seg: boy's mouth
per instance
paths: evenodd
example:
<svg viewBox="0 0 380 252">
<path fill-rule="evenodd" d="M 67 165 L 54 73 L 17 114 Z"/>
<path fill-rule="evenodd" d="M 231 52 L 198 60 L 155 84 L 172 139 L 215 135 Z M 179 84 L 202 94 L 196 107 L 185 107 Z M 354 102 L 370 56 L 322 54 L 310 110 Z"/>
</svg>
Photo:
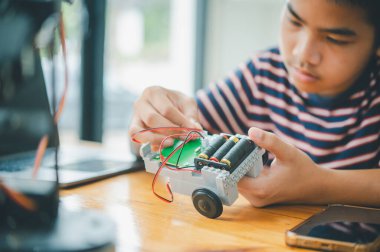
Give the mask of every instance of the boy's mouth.
<svg viewBox="0 0 380 252">
<path fill-rule="evenodd" d="M 296 80 L 301 82 L 304 83 L 311 83 L 316 82 L 319 78 L 317 75 L 305 70 L 298 67 L 291 67 L 291 71 L 293 76 Z"/>
</svg>

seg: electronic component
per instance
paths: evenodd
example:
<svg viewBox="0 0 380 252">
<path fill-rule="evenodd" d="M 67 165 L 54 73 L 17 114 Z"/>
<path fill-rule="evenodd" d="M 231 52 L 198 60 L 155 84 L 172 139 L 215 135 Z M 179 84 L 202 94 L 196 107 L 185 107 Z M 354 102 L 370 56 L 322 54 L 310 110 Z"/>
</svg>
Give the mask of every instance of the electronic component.
<svg viewBox="0 0 380 252">
<path fill-rule="evenodd" d="M 226 138 L 221 135 L 216 135 L 215 137 L 210 144 L 202 153 L 198 155 L 198 157 L 204 159 L 208 159 L 226 142 Z"/>
<path fill-rule="evenodd" d="M 216 162 L 220 162 L 220 158 L 221 160 L 228 152 L 239 140 L 240 139 L 235 136 L 231 136 L 214 154 L 210 159 L 212 161 Z"/>
<path fill-rule="evenodd" d="M 256 146 L 253 141 L 250 140 L 246 138 L 241 138 L 229 151 L 223 158 L 220 163 L 224 163 L 228 165 L 229 169 L 232 169 L 237 166 L 244 156 L 246 155 L 256 147 Z"/>
<path fill-rule="evenodd" d="M 140 152 L 145 164 L 146 171 L 160 176 L 165 178 L 170 184 L 171 191 L 186 195 L 191 195 L 194 206 L 199 213 L 209 218 L 217 218 L 223 213 L 223 205 L 229 206 L 233 204 L 238 197 L 238 193 L 237 184 L 244 175 L 254 177 L 258 176 L 268 158 L 267 152 L 258 146 L 246 136 L 238 135 L 230 135 L 227 141 L 224 135 L 210 135 L 197 133 L 204 138 L 198 138 L 185 143 L 176 139 L 174 146 L 163 149 L 160 153 L 152 151 L 150 143 L 142 145 Z M 195 170 L 183 170 L 189 167 L 195 167 Z M 176 153 L 181 149 L 182 156 Z M 201 148 L 200 155 L 198 149 Z"/>
</svg>

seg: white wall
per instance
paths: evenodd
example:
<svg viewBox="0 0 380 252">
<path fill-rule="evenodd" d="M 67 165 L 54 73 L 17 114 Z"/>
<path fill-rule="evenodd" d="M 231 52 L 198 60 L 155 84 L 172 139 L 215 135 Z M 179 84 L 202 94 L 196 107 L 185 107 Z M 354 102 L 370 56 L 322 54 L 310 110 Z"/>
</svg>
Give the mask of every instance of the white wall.
<svg viewBox="0 0 380 252">
<path fill-rule="evenodd" d="M 245 61 L 256 52 L 278 44 L 278 33 L 281 10 L 285 2 L 284 0 L 209 0 L 206 34 L 205 63 L 205 85 L 212 81 L 218 80 L 225 77 L 228 73 L 235 70 L 240 63 Z"/>
</svg>

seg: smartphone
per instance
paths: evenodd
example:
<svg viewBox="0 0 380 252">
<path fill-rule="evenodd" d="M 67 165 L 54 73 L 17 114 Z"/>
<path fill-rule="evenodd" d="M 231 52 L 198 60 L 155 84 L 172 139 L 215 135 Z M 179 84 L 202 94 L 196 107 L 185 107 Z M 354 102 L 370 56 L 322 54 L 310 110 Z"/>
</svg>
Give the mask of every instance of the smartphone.
<svg viewBox="0 0 380 252">
<path fill-rule="evenodd" d="M 290 246 L 300 247 L 328 251 L 380 251 L 380 209 L 343 205 L 329 205 L 326 209 L 319 213 L 312 216 L 290 230 L 286 231 L 286 244 Z"/>
</svg>

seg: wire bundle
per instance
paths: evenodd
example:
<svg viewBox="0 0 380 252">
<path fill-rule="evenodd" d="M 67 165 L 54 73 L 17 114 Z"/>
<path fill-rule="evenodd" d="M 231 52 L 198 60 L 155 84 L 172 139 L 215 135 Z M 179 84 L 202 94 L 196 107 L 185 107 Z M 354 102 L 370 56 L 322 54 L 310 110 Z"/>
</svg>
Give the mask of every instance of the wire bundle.
<svg viewBox="0 0 380 252">
<path fill-rule="evenodd" d="M 202 134 L 203 130 L 197 129 L 178 127 L 159 127 L 155 128 L 152 128 L 140 131 L 131 136 L 132 141 L 141 144 L 144 142 L 140 138 L 144 133 L 154 133 L 159 134 L 165 136 L 160 144 L 158 154 L 159 152 L 161 163 L 157 171 L 154 176 L 152 183 L 152 191 L 158 198 L 167 203 L 173 202 L 173 194 L 171 190 L 169 182 L 166 183 L 166 188 L 171 198 L 168 199 L 158 194 L 155 190 L 155 186 L 160 173 L 164 167 L 170 170 L 181 172 L 192 172 L 196 173 L 201 174 L 201 171 L 193 169 L 188 169 L 191 167 L 179 167 L 179 161 L 185 145 L 189 142 L 195 139 L 204 137 Z M 182 143 L 178 146 L 166 157 L 163 156 L 162 152 L 164 145 L 167 140 L 172 138 L 173 139 L 184 139 Z M 171 157 L 180 150 L 175 166 L 169 165 L 168 162 Z M 168 135 L 169 131 L 171 133 Z"/>
<path fill-rule="evenodd" d="M 68 90 L 68 77 L 67 52 L 65 38 L 65 31 L 63 17 L 62 12 L 60 16 L 59 28 L 60 40 L 63 54 L 64 66 L 64 88 L 62 96 L 59 102 L 58 107 L 54 114 L 54 124 L 57 125 L 63 110 Z M 38 145 L 33 171 L 33 178 L 37 177 L 38 171 L 40 166 L 49 141 L 49 139 L 48 135 L 44 135 L 40 141 L 39 145 Z"/>
</svg>

